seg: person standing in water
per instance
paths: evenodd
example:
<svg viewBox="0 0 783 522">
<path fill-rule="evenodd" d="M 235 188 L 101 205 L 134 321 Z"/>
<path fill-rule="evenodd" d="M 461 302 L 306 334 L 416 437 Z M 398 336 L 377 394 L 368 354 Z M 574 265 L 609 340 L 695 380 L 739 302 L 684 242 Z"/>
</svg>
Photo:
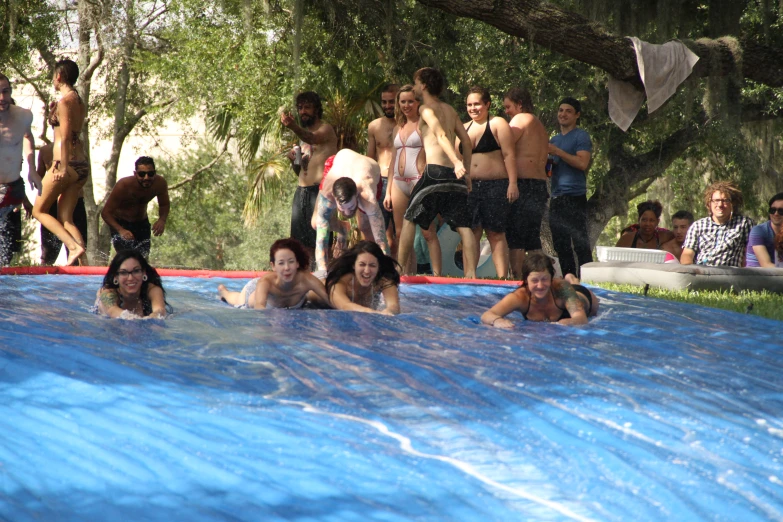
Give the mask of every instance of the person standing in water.
<svg viewBox="0 0 783 522">
<path fill-rule="evenodd" d="M 324 176 L 325 161 L 337 153 L 337 136 L 332 126 L 322 120 L 323 112 L 321 100 L 317 93 L 309 91 L 300 93 L 296 98 L 296 108 L 301 126 L 297 124 L 292 114 L 285 112 L 281 115 L 281 124 L 295 133 L 301 142 L 289 152 L 288 157 L 298 177 L 298 185 L 292 203 L 291 226 L 290 235 L 301 242 L 306 248 L 311 259 L 315 257 L 316 233 L 311 223 L 318 196 L 319 186 Z M 296 166 L 297 154 L 296 147 L 300 147 L 299 157 L 300 165 Z"/>
<path fill-rule="evenodd" d="M 379 164 L 382 184 L 381 193 L 385 195 L 387 191 L 387 187 L 391 182 L 389 167 L 393 159 L 394 148 L 393 139 L 393 133 L 395 126 L 395 99 L 400 86 L 396 84 L 387 84 L 381 92 L 381 108 L 384 115 L 372 121 L 368 126 L 368 139 L 367 156 L 373 159 Z M 385 224 L 387 240 L 393 256 L 395 256 L 397 247 L 395 239 L 395 230 L 391 212 L 381 205 Z"/>
<path fill-rule="evenodd" d="M 468 202 L 468 193 L 471 189 L 470 180 L 471 150 L 466 149 L 462 160 L 457 156 L 454 146 L 457 136 L 462 143 L 470 140 L 455 110 L 439 99 L 445 84 L 445 79 L 438 70 L 431 68 L 421 68 L 414 73 L 414 92 L 423 102 L 420 111 L 421 120 L 419 125 L 427 162 L 423 175 L 412 192 L 409 206 L 405 214 L 398 250 L 398 261 L 403 267 L 407 266 L 408 257 L 412 253 L 415 236 L 415 224 L 427 230 L 438 214 L 454 229 L 458 232 L 462 240 L 464 273 L 466 278 L 475 278 L 478 259 L 476 241 L 472 229 L 472 218 Z"/>
<path fill-rule="evenodd" d="M 145 257 L 149 256 L 151 245 L 151 235 L 159 236 L 163 234 L 170 208 L 167 182 L 156 170 L 154 161 L 151 157 L 141 156 L 136 160 L 134 175 L 120 179 L 114 186 L 100 215 L 112 230 L 112 243 L 116 251 L 127 250 L 137 250 Z M 147 205 L 154 198 L 158 198 L 159 218 L 152 226 L 147 215 Z"/>
<path fill-rule="evenodd" d="M 519 198 L 512 203 L 506 233 L 508 245 L 511 270 L 514 278 L 520 278 L 522 266 L 526 253 L 541 250 L 541 226 L 549 197 L 547 182 L 546 166 L 548 153 L 548 136 L 545 127 L 535 115 L 532 98 L 528 90 L 515 87 L 506 92 L 503 105 L 507 116 L 511 118 L 509 123 L 515 145 L 515 152 Z"/>
</svg>

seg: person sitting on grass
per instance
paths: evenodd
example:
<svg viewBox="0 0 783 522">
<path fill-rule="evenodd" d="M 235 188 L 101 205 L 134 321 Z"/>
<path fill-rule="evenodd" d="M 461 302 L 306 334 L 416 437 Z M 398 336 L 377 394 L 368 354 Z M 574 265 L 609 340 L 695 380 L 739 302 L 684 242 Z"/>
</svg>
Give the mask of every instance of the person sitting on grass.
<svg viewBox="0 0 783 522">
<path fill-rule="evenodd" d="M 662 211 L 662 204 L 658 201 L 652 201 L 648 200 L 637 205 L 638 219 L 638 224 L 632 225 L 626 229 L 616 245 L 618 247 L 652 249 L 661 249 L 662 245 L 670 240 L 674 239 L 674 235 L 669 230 L 658 228 Z"/>
<path fill-rule="evenodd" d="M 522 266 L 522 285 L 504 298 L 481 316 L 482 323 L 499 328 L 512 328 L 515 324 L 505 317 L 517 309 L 525 319 L 531 321 L 555 322 L 565 325 L 579 325 L 588 323 L 588 317 L 597 315 L 600 300 L 588 289 L 579 284 L 579 280 L 572 274 L 567 274 L 565 279 L 554 277 L 555 271 L 553 263 L 547 255 L 540 251 L 529 254 L 525 259 Z"/>
<path fill-rule="evenodd" d="M 399 292 L 400 276 L 398 270 L 399 264 L 389 256 L 385 255 L 376 243 L 368 241 L 362 241 L 331 262 L 326 280 L 326 289 L 334 308 L 341 310 L 375 313 L 390 315 L 400 314 Z M 386 306 L 381 310 L 380 296 L 382 296 Z"/>
<path fill-rule="evenodd" d="M 220 299 L 237 308 L 263 309 L 270 308 L 287 308 L 291 309 L 302 308 L 308 299 L 329 303 L 323 283 L 309 272 L 310 258 L 302 243 L 292 238 L 275 240 L 270 249 L 270 261 L 273 271 L 248 282 L 241 292 L 228 290 L 223 284 L 218 285 L 218 292 Z"/>
<path fill-rule="evenodd" d="M 101 287 L 98 291 L 96 305 L 98 312 L 113 318 L 131 319 L 144 318 L 163 318 L 170 312 L 170 308 L 166 302 L 161 278 L 157 272 L 147 261 L 140 252 L 129 250 L 120 250 L 111 261 Z"/>
</svg>

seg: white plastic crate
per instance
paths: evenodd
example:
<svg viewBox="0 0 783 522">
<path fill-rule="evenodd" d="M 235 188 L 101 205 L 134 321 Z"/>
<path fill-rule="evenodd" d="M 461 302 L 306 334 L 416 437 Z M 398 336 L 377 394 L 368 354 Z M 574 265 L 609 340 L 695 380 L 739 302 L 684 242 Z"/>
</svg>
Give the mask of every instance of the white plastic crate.
<svg viewBox="0 0 783 522">
<path fill-rule="evenodd" d="M 665 263 L 666 252 L 661 250 L 614 247 L 596 246 L 596 252 L 599 262 L 608 262 L 613 261 L 628 262 L 651 263 Z"/>
</svg>

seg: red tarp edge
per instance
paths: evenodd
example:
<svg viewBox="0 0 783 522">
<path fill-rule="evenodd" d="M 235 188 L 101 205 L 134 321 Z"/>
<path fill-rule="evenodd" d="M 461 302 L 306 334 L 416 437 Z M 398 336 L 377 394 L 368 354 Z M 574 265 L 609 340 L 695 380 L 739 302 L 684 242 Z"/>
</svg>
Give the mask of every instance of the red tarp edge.
<svg viewBox="0 0 783 522">
<path fill-rule="evenodd" d="M 95 275 L 104 276 L 108 267 L 101 266 L 21 266 L 19 267 L 7 267 L 0 269 L 0 275 Z M 230 271 L 208 270 L 191 270 L 159 268 L 158 273 L 164 277 L 231 278 L 249 279 L 261 276 L 267 272 L 259 271 Z M 422 275 L 402 276 L 402 282 L 408 284 L 477 284 L 500 285 L 517 285 L 520 283 L 515 281 L 480 279 L 472 279 L 428 276 Z"/>
</svg>

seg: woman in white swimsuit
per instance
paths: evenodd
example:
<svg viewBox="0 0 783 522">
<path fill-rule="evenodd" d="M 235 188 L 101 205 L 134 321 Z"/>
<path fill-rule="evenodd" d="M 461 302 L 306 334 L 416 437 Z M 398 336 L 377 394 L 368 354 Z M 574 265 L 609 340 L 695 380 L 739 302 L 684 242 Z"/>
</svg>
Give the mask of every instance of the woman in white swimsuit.
<svg viewBox="0 0 783 522">
<path fill-rule="evenodd" d="M 297 239 L 290 238 L 277 240 L 270 248 L 270 262 L 274 271 L 248 282 L 241 292 L 230 291 L 222 284 L 217 287 L 220 299 L 237 308 L 263 309 L 268 308 L 287 308 L 291 309 L 302 308 L 309 297 L 324 303 L 329 302 L 323 283 L 309 272 L 310 259 L 302 244 Z"/>
<path fill-rule="evenodd" d="M 421 134 L 419 130 L 419 101 L 414 94 L 412 85 L 404 85 L 398 92 L 396 98 L 395 117 L 398 125 L 393 130 L 395 150 L 389 171 L 393 176 L 393 183 L 389 183 L 383 204 L 386 209 L 393 212 L 397 240 L 398 244 L 403 222 L 413 188 L 419 180 L 426 165 L 426 161 Z M 433 221 L 428 230 L 421 229 L 429 247 L 432 270 L 434 275 L 440 275 L 442 266 L 440 245 L 438 240 L 436 223 Z M 411 256 L 409 269 L 408 273 L 415 273 L 416 262 L 415 256 Z"/>
</svg>

